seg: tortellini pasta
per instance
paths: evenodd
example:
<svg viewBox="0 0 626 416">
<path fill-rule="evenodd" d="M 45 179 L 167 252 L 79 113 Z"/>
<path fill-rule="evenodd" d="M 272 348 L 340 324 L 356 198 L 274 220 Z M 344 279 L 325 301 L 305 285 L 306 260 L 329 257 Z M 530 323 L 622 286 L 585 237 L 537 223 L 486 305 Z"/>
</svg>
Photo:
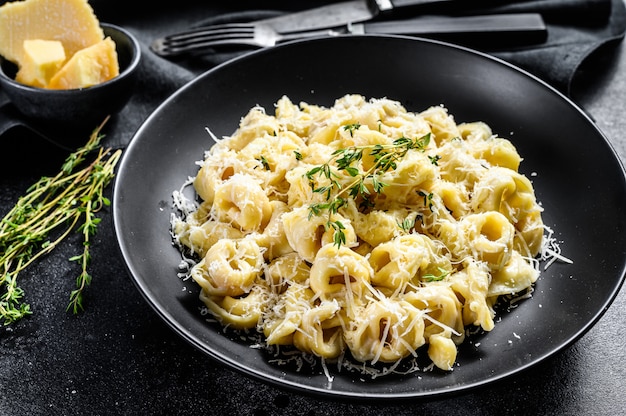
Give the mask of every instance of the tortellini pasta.
<svg viewBox="0 0 626 416">
<path fill-rule="evenodd" d="M 201 289 L 200 298 L 219 322 L 234 329 L 259 331 L 268 345 L 288 345 L 329 361 L 350 358 L 363 363 L 393 363 L 425 352 L 436 367 L 451 372 L 457 359 L 457 346 L 463 342 L 468 325 L 491 331 L 496 323 L 494 307 L 500 296 L 524 292 L 536 282 L 539 272 L 534 260 L 543 245 L 544 226 L 531 182 L 517 170 L 522 160 L 511 142 L 494 134 L 486 122 L 457 123 L 443 106 L 433 106 L 420 113 L 409 112 L 398 102 L 385 98 L 368 100 L 361 95 L 345 95 L 328 108 L 307 103 L 294 104 L 286 95 L 277 101 L 274 116 L 257 106 L 244 115 L 237 130 L 208 150 L 192 183 L 199 200 L 198 209 L 172 221 L 172 233 L 180 247 L 197 257 L 189 273 Z"/>
</svg>

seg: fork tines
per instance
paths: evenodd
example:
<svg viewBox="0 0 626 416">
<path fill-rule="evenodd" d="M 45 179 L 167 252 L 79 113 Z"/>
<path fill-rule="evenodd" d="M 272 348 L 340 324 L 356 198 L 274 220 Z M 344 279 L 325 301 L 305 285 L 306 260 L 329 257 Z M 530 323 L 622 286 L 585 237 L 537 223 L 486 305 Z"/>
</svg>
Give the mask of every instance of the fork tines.
<svg viewBox="0 0 626 416">
<path fill-rule="evenodd" d="M 245 38 L 252 38 L 254 35 L 254 25 L 243 23 L 229 23 L 202 27 L 202 26 L 181 32 L 165 36 L 155 40 L 151 45 L 151 49 L 160 56 L 171 56 L 183 53 L 191 50 L 214 47 L 229 44 L 229 40 Z"/>
</svg>

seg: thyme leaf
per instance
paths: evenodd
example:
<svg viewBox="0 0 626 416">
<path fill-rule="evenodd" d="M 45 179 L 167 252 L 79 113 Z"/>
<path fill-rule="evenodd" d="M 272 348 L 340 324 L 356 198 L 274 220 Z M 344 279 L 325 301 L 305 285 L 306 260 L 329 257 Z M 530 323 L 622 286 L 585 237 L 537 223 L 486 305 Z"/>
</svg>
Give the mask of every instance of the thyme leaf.
<svg viewBox="0 0 626 416">
<path fill-rule="evenodd" d="M 427 282 L 441 281 L 451 273 L 447 270 L 441 267 L 438 267 L 439 274 L 437 275 L 431 273 L 425 274 L 422 277 L 423 280 Z"/>
<path fill-rule="evenodd" d="M 422 196 L 423 200 L 424 206 L 428 207 L 432 212 L 433 209 L 433 201 L 432 201 L 434 194 L 432 193 L 428 193 L 428 194 L 422 191 L 417 191 L 418 195 Z"/>
<path fill-rule="evenodd" d="M 434 156 L 428 156 L 429 159 L 433 165 L 438 166 L 440 165 L 438 163 L 441 158 L 441 156 L 440 155 L 436 155 Z"/>
<path fill-rule="evenodd" d="M 412 216 L 414 217 L 407 217 L 401 222 L 397 222 L 398 226 L 404 231 L 406 232 L 410 232 L 413 227 L 415 226 L 417 218 L 417 216 Z"/>
<path fill-rule="evenodd" d="M 258 160 L 261 164 L 265 170 L 271 170 L 271 166 L 270 166 L 269 162 L 265 156 L 261 155 L 255 160 Z"/>
<path fill-rule="evenodd" d="M 345 131 L 349 131 L 351 137 L 353 137 L 354 133 L 354 131 L 359 129 L 361 126 L 361 124 L 357 122 L 357 123 L 348 124 L 343 126 L 343 128 Z"/>
</svg>

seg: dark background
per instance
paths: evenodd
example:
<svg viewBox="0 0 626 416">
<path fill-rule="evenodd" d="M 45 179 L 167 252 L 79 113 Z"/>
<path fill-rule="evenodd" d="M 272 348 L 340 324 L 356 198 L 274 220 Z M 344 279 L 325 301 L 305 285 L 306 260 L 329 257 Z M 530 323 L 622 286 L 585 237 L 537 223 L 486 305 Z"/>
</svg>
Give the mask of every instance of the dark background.
<svg viewBox="0 0 626 416">
<path fill-rule="evenodd" d="M 609 415 L 622 413 L 626 408 L 626 397 L 621 390 L 626 383 L 626 353 L 622 341 L 626 326 L 622 313 L 626 308 L 626 297 L 622 291 L 600 321 L 573 346 L 533 368 L 506 380 L 461 395 L 431 400 L 379 404 L 329 401 L 280 389 L 249 378 L 217 364 L 183 341 L 150 309 L 128 275 L 114 239 L 111 211 L 106 209 L 93 244 L 93 282 L 85 297 L 86 312 L 76 316 L 66 313 L 65 307 L 79 269 L 67 259 L 82 250 L 79 235 L 72 236 L 52 254 L 40 260 L 19 277 L 34 314 L 16 324 L 0 328 L 0 415 L 101 415 L 150 414 L 347 415 L 482 414 Z M 146 47 L 155 36 L 182 29 L 191 23 L 221 13 L 260 7 L 256 2 L 215 2 L 209 6 L 187 0 L 178 1 L 166 10 L 153 5 L 140 7 L 139 11 L 125 10 L 123 2 L 91 1 L 100 20 L 124 26 L 136 35 L 144 46 L 143 78 L 138 85 L 139 92 L 107 128 L 107 139 L 113 146 L 125 146 L 141 123 L 162 100 L 206 68 L 207 62 L 169 62 L 153 56 Z M 622 43 L 599 49 L 578 71 L 569 95 L 593 117 L 614 146 L 622 160 L 626 160 L 626 110 L 626 52 Z M 41 176 L 55 174 L 67 153 L 26 129 L 16 126 L 0 137 L 0 215 L 4 215 L 27 188 Z M 320 2 L 266 2 L 266 8 L 288 9 Z M 164 70 L 157 74 L 149 70 L 155 66 Z"/>
</svg>

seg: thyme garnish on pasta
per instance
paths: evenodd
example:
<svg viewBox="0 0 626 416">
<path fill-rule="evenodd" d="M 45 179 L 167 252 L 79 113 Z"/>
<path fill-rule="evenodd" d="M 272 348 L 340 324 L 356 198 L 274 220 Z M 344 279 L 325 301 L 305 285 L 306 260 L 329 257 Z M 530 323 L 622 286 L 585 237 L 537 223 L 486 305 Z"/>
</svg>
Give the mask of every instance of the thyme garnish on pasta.
<svg viewBox="0 0 626 416">
<path fill-rule="evenodd" d="M 410 216 L 406 218 L 401 222 L 397 222 L 399 228 L 406 232 L 408 232 L 415 227 L 416 219 L 417 221 L 418 216 L 416 216 L 410 217 Z"/>
<path fill-rule="evenodd" d="M 450 271 L 445 269 L 441 267 L 438 267 L 439 274 L 437 275 L 430 273 L 424 274 L 421 278 L 426 282 L 431 282 L 440 281 L 450 274 Z"/>
<path fill-rule="evenodd" d="M 378 144 L 363 146 L 352 146 L 335 150 L 332 154 L 330 160 L 307 171 L 306 175 L 313 192 L 324 195 L 326 201 L 309 205 L 309 218 L 326 214 L 328 218 L 326 228 L 334 230 L 334 243 L 338 248 L 346 242 L 345 228 L 341 221 L 332 219 L 340 209 L 347 204 L 350 198 L 354 199 L 361 198 L 360 207 L 365 208 L 373 205 L 371 192 L 380 193 L 387 184 L 381 180 L 382 174 L 391 170 L 395 170 L 399 161 L 405 157 L 410 150 L 417 150 L 424 151 L 430 142 L 431 132 L 420 137 L 412 139 L 403 136 L 395 140 L 390 145 Z M 358 162 L 363 159 L 364 154 L 374 157 L 372 167 L 364 171 L 358 167 Z M 349 131 L 351 137 L 360 127 L 359 122 L 343 126 L 344 130 Z M 344 172 L 354 179 L 346 185 L 342 185 L 339 180 L 340 176 L 338 172 Z M 316 178 L 322 178 L 328 185 L 318 186 Z M 436 164 L 438 158 L 431 158 L 431 163 Z M 424 196 L 425 201 L 433 197 Z"/>
<path fill-rule="evenodd" d="M 81 253 L 68 259 L 80 263 L 81 271 L 76 280 L 76 288 L 71 291 L 67 309 L 77 313 L 83 309 L 83 292 L 90 283 L 92 278 L 88 271 L 91 258 L 90 252 L 91 238 L 96 232 L 100 219 L 95 216 L 104 206 L 110 205 L 109 199 L 104 196 L 104 190 L 114 176 L 114 169 L 121 155 L 121 150 L 114 151 L 100 147 L 102 124 L 94 130 L 86 144 L 67 157 L 59 172 L 53 177 L 43 177 L 30 187 L 0 222 L 0 319 L 6 325 L 13 323 L 32 313 L 30 305 L 24 302 L 24 290 L 17 285 L 17 276 L 36 260 L 51 251 L 74 230 L 82 234 L 83 240 L 83 249 Z M 87 159 L 94 154 L 94 158 Z"/>
<path fill-rule="evenodd" d="M 262 165 L 265 170 L 271 170 L 271 168 L 269 162 L 265 156 L 262 155 L 257 158 L 257 159 Z"/>
</svg>

